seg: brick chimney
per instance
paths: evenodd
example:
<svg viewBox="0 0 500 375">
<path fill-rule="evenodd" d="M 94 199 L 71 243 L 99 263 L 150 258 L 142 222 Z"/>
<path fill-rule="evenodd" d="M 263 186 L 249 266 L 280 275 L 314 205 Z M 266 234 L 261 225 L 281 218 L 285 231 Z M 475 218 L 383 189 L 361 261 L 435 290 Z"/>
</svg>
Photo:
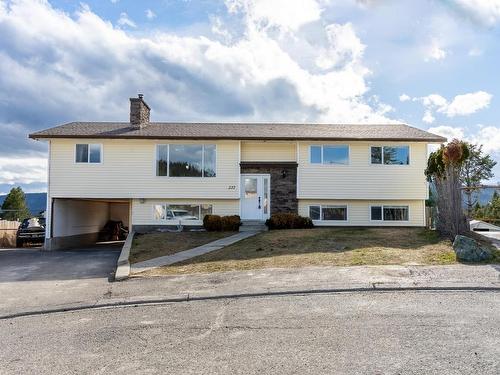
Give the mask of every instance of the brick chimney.
<svg viewBox="0 0 500 375">
<path fill-rule="evenodd" d="M 143 99 L 143 94 L 138 94 L 138 98 L 130 98 L 130 123 L 133 128 L 139 129 L 143 128 L 147 126 L 150 120 L 150 108 L 147 103 Z"/>
</svg>

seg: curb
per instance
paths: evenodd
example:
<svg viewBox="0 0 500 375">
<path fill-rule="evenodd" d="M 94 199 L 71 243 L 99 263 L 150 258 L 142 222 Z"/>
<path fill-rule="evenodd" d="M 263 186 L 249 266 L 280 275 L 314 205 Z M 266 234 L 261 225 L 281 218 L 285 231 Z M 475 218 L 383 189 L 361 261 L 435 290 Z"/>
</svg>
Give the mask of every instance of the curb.
<svg viewBox="0 0 500 375">
<path fill-rule="evenodd" d="M 196 296 L 184 295 L 159 298 L 128 300 L 124 299 L 111 302 L 76 305 L 51 309 L 27 311 L 9 314 L 0 316 L 0 320 L 7 320 L 21 317 L 45 315 L 66 312 L 70 312 L 86 310 L 94 310 L 112 308 L 122 308 L 164 304 L 169 303 L 190 302 L 232 299 L 255 298 L 260 298 L 282 296 L 325 294 L 334 294 L 364 292 L 380 293 L 391 292 L 431 292 L 435 291 L 450 292 L 456 291 L 471 292 L 493 292 L 500 293 L 500 287 L 464 286 L 456 286 L 434 287 L 430 286 L 412 287 L 405 286 L 395 287 L 386 287 L 373 284 L 372 287 L 342 288 L 328 289 L 295 290 L 291 291 L 273 291 L 249 293 Z"/>
<path fill-rule="evenodd" d="M 130 252 L 134 235 L 135 235 L 135 231 L 131 231 L 128 235 L 124 244 L 121 252 L 119 257 L 117 261 L 117 266 L 115 274 L 115 281 L 121 281 L 125 280 L 129 277 L 130 273 L 130 264 L 129 260 Z"/>
</svg>

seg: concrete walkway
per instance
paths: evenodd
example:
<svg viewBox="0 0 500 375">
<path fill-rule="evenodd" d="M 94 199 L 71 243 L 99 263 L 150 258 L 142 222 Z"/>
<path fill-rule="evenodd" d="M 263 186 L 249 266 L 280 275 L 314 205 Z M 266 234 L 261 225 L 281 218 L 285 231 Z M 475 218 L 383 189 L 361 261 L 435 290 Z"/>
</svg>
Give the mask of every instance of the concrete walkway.
<svg viewBox="0 0 500 375">
<path fill-rule="evenodd" d="M 159 257 L 136 263 L 131 265 L 130 274 L 138 273 L 150 270 L 154 268 L 165 266 L 184 261 L 213 251 L 218 250 L 252 236 L 256 235 L 259 231 L 246 231 L 208 243 L 198 247 L 166 256 Z"/>
</svg>

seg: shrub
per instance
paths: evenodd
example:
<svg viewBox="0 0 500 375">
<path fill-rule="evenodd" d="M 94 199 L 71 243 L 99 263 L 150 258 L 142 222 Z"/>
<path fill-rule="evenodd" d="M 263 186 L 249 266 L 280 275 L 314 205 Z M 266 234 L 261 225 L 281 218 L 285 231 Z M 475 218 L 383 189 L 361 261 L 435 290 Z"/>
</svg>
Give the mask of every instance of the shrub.
<svg viewBox="0 0 500 375">
<path fill-rule="evenodd" d="M 203 224 L 204 228 L 208 231 L 221 231 L 222 227 L 222 221 L 220 216 L 218 215 L 206 215 L 203 219 Z"/>
<path fill-rule="evenodd" d="M 266 224 L 269 229 L 304 229 L 313 227 L 313 223 L 311 219 L 307 217 L 302 217 L 297 214 L 293 213 L 278 213 L 271 215 L 270 219 L 266 220 Z"/>
<path fill-rule="evenodd" d="M 237 231 L 241 223 L 239 215 L 227 216 L 222 217 L 218 215 L 206 215 L 203 220 L 203 224 L 204 228 L 208 231 Z"/>
<path fill-rule="evenodd" d="M 222 226 L 221 224 L 223 232 L 224 231 L 238 231 L 241 224 L 240 216 L 236 215 L 231 215 L 233 216 L 224 216 L 221 218 Z"/>
</svg>

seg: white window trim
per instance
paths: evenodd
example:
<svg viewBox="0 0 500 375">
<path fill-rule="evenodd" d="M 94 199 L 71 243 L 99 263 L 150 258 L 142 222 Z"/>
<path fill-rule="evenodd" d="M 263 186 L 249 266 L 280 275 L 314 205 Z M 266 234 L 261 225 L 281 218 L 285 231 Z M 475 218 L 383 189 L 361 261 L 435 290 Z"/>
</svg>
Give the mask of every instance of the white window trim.
<svg viewBox="0 0 500 375">
<path fill-rule="evenodd" d="M 75 143 L 74 150 L 74 159 L 73 157 L 74 164 L 83 165 L 98 165 L 103 164 L 104 155 L 103 154 L 103 144 L 101 143 Z M 77 153 L 76 148 L 77 150 L 77 145 L 82 145 L 80 144 L 87 145 L 88 145 L 88 153 L 87 151 L 88 161 L 86 162 L 78 162 L 76 159 Z M 90 145 L 98 145 L 100 148 L 100 162 L 90 162 Z"/>
<path fill-rule="evenodd" d="M 314 221 L 312 222 L 331 223 L 345 223 L 349 222 L 349 205 L 347 204 L 338 204 L 334 205 L 328 204 L 324 205 L 320 204 L 311 204 L 309 205 L 308 206 L 308 217 L 310 214 L 310 208 L 319 206 L 320 208 L 320 219 L 310 219 Z M 323 214 L 322 215 L 323 207 L 328 208 L 345 208 L 346 210 L 346 220 L 322 220 Z"/>
<path fill-rule="evenodd" d="M 369 216 L 370 222 L 376 222 L 381 223 L 379 222 L 394 223 L 406 223 L 410 222 L 411 213 L 409 205 L 398 205 L 390 204 L 392 205 L 374 204 L 370 204 L 369 207 Z M 408 220 L 385 220 L 384 217 L 384 208 L 407 208 L 408 214 Z M 373 220 L 371 214 L 371 208 L 373 207 L 381 207 L 382 209 L 382 219 L 380 220 Z"/>
<path fill-rule="evenodd" d="M 218 148 L 217 144 L 213 143 L 161 143 L 155 145 L 154 171 L 155 176 L 159 178 L 189 179 L 216 179 L 219 175 L 218 167 L 219 163 L 218 156 Z M 170 176 L 170 166 L 169 168 L 170 160 L 170 145 L 202 145 L 202 176 L 198 177 L 194 176 Z M 205 147 L 207 145 L 211 145 L 215 146 L 215 164 L 215 177 L 209 177 L 203 176 L 204 169 Z M 158 175 L 158 166 L 159 146 L 167 146 L 167 175 L 163 176 Z"/>
<path fill-rule="evenodd" d="M 159 224 L 171 223 L 174 224 L 181 222 L 184 224 L 188 224 L 199 225 L 203 223 L 203 218 L 196 220 L 169 219 L 168 219 L 166 215 L 165 219 L 155 219 L 155 206 L 162 206 L 166 212 L 168 206 L 193 205 L 198 205 L 198 217 L 201 217 L 201 206 L 206 204 L 212 207 L 212 216 L 214 213 L 214 205 L 211 203 L 204 203 L 174 202 L 176 203 L 168 202 L 159 202 L 157 203 L 152 203 L 151 207 L 152 211 L 152 221 Z"/>
<path fill-rule="evenodd" d="M 350 161 L 351 151 L 350 144 L 310 144 L 308 149 L 309 153 L 308 157 L 309 165 L 316 166 L 321 166 L 325 167 L 338 166 L 342 167 L 343 166 L 348 166 L 351 164 Z M 348 159 L 347 163 L 344 164 L 340 163 L 324 163 L 323 156 L 323 149 L 325 146 L 328 147 L 332 147 L 347 146 L 348 152 Z M 314 147 L 321 147 L 321 162 L 319 163 L 313 163 L 311 160 L 311 148 Z"/>
<path fill-rule="evenodd" d="M 411 145 L 407 144 L 397 145 L 384 144 L 386 145 L 370 145 L 368 149 L 368 155 L 369 165 L 374 166 L 396 167 L 406 167 L 410 166 L 412 161 L 411 154 Z M 409 164 L 385 164 L 384 161 L 384 156 L 383 148 L 385 147 L 408 147 L 409 160 Z M 380 164 L 374 163 L 372 163 L 371 152 L 372 147 L 381 147 L 382 149 L 382 161 Z"/>
</svg>

